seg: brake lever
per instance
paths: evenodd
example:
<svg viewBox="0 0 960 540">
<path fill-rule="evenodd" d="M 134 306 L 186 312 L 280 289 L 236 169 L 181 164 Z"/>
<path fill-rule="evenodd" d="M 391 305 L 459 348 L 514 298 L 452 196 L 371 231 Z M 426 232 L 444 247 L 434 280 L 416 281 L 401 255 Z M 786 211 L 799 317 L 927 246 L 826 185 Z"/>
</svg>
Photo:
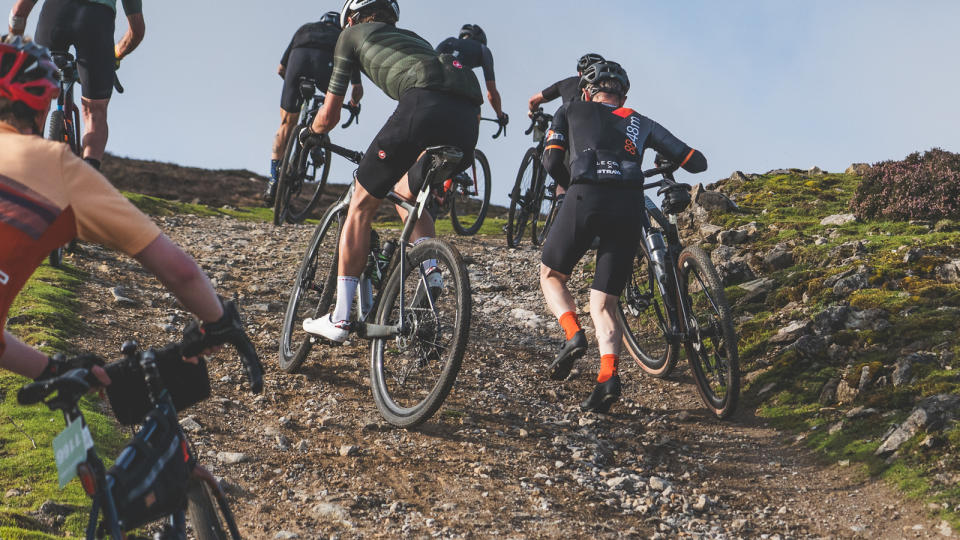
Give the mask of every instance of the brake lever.
<svg viewBox="0 0 960 540">
<path fill-rule="evenodd" d="M 234 346 L 239 354 L 242 362 L 245 368 L 252 393 L 259 394 L 263 391 L 264 381 L 263 376 L 264 370 L 257 353 L 252 343 L 246 335 L 243 333 L 229 343 Z"/>
</svg>

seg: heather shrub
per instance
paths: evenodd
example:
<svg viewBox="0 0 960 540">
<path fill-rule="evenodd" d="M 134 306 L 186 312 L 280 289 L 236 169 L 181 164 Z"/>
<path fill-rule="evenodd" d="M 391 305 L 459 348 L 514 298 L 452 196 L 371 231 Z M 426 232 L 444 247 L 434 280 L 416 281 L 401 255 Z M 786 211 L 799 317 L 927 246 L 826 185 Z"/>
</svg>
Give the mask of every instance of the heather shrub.
<svg viewBox="0 0 960 540">
<path fill-rule="evenodd" d="M 903 220 L 917 219 L 932 220 L 960 218 L 960 154 L 948 152 L 935 147 L 923 154 L 913 153 L 901 161 L 887 161 L 876 164 L 867 171 L 850 204 L 851 211 L 860 219 L 880 219 Z"/>
</svg>

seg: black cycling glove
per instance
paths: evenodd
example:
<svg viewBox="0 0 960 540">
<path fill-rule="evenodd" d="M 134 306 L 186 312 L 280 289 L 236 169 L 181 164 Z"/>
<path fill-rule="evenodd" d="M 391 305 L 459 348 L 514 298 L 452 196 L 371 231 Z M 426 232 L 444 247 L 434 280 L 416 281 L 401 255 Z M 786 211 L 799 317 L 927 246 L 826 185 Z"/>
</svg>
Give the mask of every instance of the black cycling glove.
<svg viewBox="0 0 960 540">
<path fill-rule="evenodd" d="M 201 325 L 196 321 L 189 323 L 185 329 L 181 350 L 183 356 L 188 358 L 198 356 L 205 350 L 225 344 L 229 344 L 236 348 L 244 364 L 253 392 L 258 394 L 263 388 L 263 367 L 251 342 L 247 335 L 235 302 L 220 298 L 223 309 L 223 315 L 219 320 L 212 323 L 205 323 Z"/>
<path fill-rule="evenodd" d="M 105 363 L 102 359 L 93 354 L 87 353 L 68 358 L 64 355 L 59 353 L 49 358 L 49 362 L 43 372 L 33 380 L 38 382 L 54 378 L 75 369 L 82 369 L 89 370 L 95 366 L 103 366 Z"/>
<path fill-rule="evenodd" d="M 505 127 L 509 124 L 509 116 L 506 112 L 502 113 L 498 120 L 501 125 Z"/>
<path fill-rule="evenodd" d="M 298 134 L 298 140 L 303 148 L 318 146 L 326 144 L 329 140 L 329 136 L 324 133 L 315 133 L 310 126 L 305 126 Z"/>
</svg>

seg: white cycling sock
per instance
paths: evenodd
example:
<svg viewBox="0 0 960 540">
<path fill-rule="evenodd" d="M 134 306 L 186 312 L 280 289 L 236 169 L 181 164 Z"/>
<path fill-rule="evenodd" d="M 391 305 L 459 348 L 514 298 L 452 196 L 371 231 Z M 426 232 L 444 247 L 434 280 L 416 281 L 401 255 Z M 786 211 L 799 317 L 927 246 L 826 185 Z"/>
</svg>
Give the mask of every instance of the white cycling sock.
<svg viewBox="0 0 960 540">
<path fill-rule="evenodd" d="M 337 292 L 336 305 L 331 318 L 332 322 L 350 321 L 350 313 L 360 278 L 348 276 L 339 276 L 337 282 Z"/>
</svg>

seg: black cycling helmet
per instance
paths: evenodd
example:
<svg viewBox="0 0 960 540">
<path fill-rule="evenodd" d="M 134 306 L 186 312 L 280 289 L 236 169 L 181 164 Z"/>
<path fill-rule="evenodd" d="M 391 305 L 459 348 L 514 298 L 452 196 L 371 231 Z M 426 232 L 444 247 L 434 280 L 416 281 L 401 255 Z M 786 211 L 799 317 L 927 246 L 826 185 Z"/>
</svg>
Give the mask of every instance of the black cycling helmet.
<svg viewBox="0 0 960 540">
<path fill-rule="evenodd" d="M 341 28 L 340 21 L 340 13 L 333 11 L 329 11 L 322 16 L 319 22 L 323 24 L 329 24 Z"/>
<path fill-rule="evenodd" d="M 603 81 L 612 80 L 618 81 L 623 87 L 623 94 L 626 95 L 630 88 L 630 83 L 627 74 L 620 64 L 612 61 L 601 61 L 590 66 L 582 73 L 578 87 L 582 90 L 588 85 L 595 84 L 599 84 Z"/>
<path fill-rule="evenodd" d="M 340 14 L 340 22 L 341 28 L 346 28 L 350 16 L 357 12 L 376 7 L 386 7 L 392 10 L 399 20 L 400 10 L 397 0 L 346 0 Z"/>
<path fill-rule="evenodd" d="M 605 60 L 601 55 L 594 53 L 589 53 L 584 55 L 578 60 L 577 67 L 577 72 L 581 74 L 590 66 L 596 63 L 600 62 L 604 62 Z"/>
<path fill-rule="evenodd" d="M 484 45 L 487 45 L 487 38 L 485 33 L 479 25 L 470 24 L 466 24 L 460 29 L 459 39 L 474 39 Z"/>
</svg>

